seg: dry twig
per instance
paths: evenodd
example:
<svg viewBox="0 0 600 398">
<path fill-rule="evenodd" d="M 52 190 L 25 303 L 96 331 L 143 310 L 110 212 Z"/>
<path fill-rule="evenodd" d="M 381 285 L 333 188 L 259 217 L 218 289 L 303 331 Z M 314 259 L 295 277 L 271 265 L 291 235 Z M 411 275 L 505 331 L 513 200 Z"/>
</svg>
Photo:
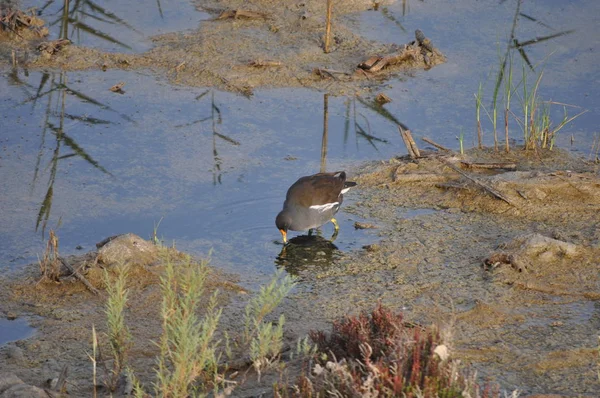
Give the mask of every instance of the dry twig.
<svg viewBox="0 0 600 398">
<path fill-rule="evenodd" d="M 438 158 L 439 160 L 450 168 L 478 186 L 482 188 L 496 198 L 501 200 L 514 207 L 517 207 L 513 202 L 501 193 L 493 188 L 474 177 L 469 175 L 448 161 L 442 158 Z"/>
<path fill-rule="evenodd" d="M 451 152 L 453 151 L 441 145 L 426 137 L 423 137 L 422 140 L 432 145 L 437 148 L 446 152 Z"/>
<path fill-rule="evenodd" d="M 406 147 L 411 158 L 415 159 L 421 157 L 419 150 L 411 134 L 410 130 L 404 129 L 400 126 L 398 126 L 399 131 Z"/>
<path fill-rule="evenodd" d="M 61 257 L 59 257 L 59 259 L 64 266 L 68 269 L 75 278 L 82 282 L 89 291 L 95 295 L 99 295 L 99 292 L 83 275 L 69 264 L 67 260 Z"/>
</svg>

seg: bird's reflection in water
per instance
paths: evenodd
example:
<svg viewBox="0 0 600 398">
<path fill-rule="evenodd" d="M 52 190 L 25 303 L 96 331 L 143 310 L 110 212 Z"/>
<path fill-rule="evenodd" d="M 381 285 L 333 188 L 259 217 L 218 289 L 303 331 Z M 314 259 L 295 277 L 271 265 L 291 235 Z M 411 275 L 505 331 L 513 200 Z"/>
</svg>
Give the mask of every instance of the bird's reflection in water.
<svg viewBox="0 0 600 398">
<path fill-rule="evenodd" d="M 329 240 L 317 235 L 302 235 L 290 239 L 288 244 L 284 246 L 279 255 L 275 261 L 276 267 L 282 267 L 290 274 L 297 275 L 304 269 L 309 266 L 327 266 L 331 264 L 338 258 L 340 253 L 338 248 Z"/>
</svg>

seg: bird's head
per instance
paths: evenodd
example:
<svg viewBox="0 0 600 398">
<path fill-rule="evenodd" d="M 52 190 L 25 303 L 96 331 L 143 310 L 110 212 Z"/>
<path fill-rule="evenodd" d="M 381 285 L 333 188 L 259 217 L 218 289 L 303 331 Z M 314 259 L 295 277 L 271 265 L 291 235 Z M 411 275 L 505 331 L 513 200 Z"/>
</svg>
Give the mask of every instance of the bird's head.
<svg viewBox="0 0 600 398">
<path fill-rule="evenodd" d="M 287 233 L 288 229 L 291 225 L 292 221 L 291 216 L 284 210 L 283 210 L 277 215 L 276 220 L 276 226 L 279 230 L 282 236 L 282 237 L 284 244 L 287 243 Z"/>
</svg>

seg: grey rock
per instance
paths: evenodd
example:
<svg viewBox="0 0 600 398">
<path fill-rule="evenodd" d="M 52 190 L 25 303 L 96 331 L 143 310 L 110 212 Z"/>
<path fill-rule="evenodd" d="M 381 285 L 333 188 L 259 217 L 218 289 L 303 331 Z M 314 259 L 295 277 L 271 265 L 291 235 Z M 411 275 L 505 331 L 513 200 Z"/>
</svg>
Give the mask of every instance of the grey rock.
<svg viewBox="0 0 600 398">
<path fill-rule="evenodd" d="M 1 395 L 0 393 L 0 398 L 48 398 L 49 396 L 44 390 L 37 387 L 21 383 L 22 384 L 16 384 L 11 387 L 5 391 Z"/>
<path fill-rule="evenodd" d="M 0 395 L 14 385 L 23 383 L 23 381 L 15 375 L 11 373 L 0 373 Z"/>
<path fill-rule="evenodd" d="M 19 347 L 15 345 L 11 344 L 6 347 L 6 355 L 8 360 L 13 363 L 17 364 L 21 364 L 25 363 L 25 358 L 23 352 L 23 350 Z"/>
</svg>

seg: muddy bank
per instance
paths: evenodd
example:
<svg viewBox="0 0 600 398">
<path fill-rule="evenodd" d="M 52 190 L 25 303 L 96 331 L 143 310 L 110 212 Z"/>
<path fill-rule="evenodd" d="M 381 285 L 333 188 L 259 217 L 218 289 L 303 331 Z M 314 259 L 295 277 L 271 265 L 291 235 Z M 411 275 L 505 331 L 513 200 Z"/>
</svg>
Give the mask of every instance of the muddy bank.
<svg viewBox="0 0 600 398">
<path fill-rule="evenodd" d="M 509 156 L 496 156 L 491 152 L 472 151 L 465 156 L 430 157 L 416 160 L 400 158 L 367 166 L 356 179 L 360 187 L 356 203 L 345 208 L 350 214 L 375 221 L 380 242 L 344 256 L 339 262 L 327 267 L 309 266 L 294 270 L 310 288 L 295 298 L 293 309 L 298 321 L 312 319 L 310 326 L 370 307 L 380 297 L 385 304 L 403 311 L 409 318 L 421 323 L 435 323 L 444 326 L 451 351 L 476 368 L 482 376 L 497 381 L 506 389 L 519 389 L 526 393 L 555 393 L 567 396 L 597 396 L 600 392 L 597 376 L 597 332 L 600 328 L 600 263 L 600 181 L 597 165 L 576 159 L 561 151 L 532 153 L 514 150 Z M 517 170 L 492 172 L 461 168 L 461 160 L 472 162 L 515 162 Z M 446 161 L 505 196 L 512 204 L 500 200 L 447 166 Z"/>
<path fill-rule="evenodd" d="M 42 36 L 31 40 L 15 34 L 0 47 L 0 62 L 32 68 L 59 68 L 64 70 L 101 69 L 152 69 L 176 83 L 191 86 L 213 87 L 250 95 L 255 88 L 296 87 L 314 88 L 340 94 L 353 94 L 377 85 L 383 81 L 402 72 L 428 69 L 446 60 L 441 52 L 434 47 L 435 39 L 414 33 L 401 35 L 396 43 L 382 43 L 368 40 L 356 33 L 355 18 L 358 13 L 373 9 L 372 1 L 352 1 L 336 3 L 333 9 L 332 29 L 329 53 L 324 53 L 326 3 L 312 0 L 296 3 L 284 3 L 273 1 L 242 2 L 234 1 L 197 1 L 195 6 L 213 16 L 213 20 L 203 21 L 197 30 L 153 37 L 154 49 L 142 54 L 120 54 L 60 43 L 60 49 L 46 43 Z"/>
<path fill-rule="evenodd" d="M 97 331 L 98 343 L 97 393 L 101 396 L 110 395 L 104 386 L 113 363 L 109 344 L 106 308 L 107 295 L 104 274 L 105 268 L 114 282 L 118 264 L 128 263 L 127 289 L 129 298 L 125 312 L 125 322 L 132 336 L 132 345 L 128 348 L 127 361 L 136 376 L 144 385 L 147 391 L 151 391 L 151 382 L 155 377 L 156 360 L 162 327 L 160 311 L 163 297 L 159 283 L 164 274 L 166 261 L 185 262 L 188 257 L 177 250 L 157 246 L 132 234 L 119 236 L 94 252 L 81 256 L 67 256 L 63 260 L 73 268 L 60 267 L 60 276 L 41 278 L 38 264 L 33 264 L 20 273 L 2 281 L 3 288 L 0 292 L 2 316 L 11 319 L 25 319 L 36 329 L 33 337 L 0 346 L 1 367 L 0 390 L 15 389 L 14 396 L 44 396 L 43 389 L 58 395 L 56 383 L 66 371 L 66 390 L 69 396 L 79 397 L 92 396 L 94 389 L 92 360 L 92 327 Z M 210 268 L 203 294 L 203 302 L 209 302 L 215 291 L 219 290 L 217 306 L 229 306 L 219 333 L 232 330 L 232 324 L 239 328 L 238 305 L 247 296 L 246 291 L 237 285 L 234 277 Z M 131 380 L 119 384 L 117 396 L 131 393 Z M 72 274 L 74 268 L 79 276 Z"/>
</svg>

